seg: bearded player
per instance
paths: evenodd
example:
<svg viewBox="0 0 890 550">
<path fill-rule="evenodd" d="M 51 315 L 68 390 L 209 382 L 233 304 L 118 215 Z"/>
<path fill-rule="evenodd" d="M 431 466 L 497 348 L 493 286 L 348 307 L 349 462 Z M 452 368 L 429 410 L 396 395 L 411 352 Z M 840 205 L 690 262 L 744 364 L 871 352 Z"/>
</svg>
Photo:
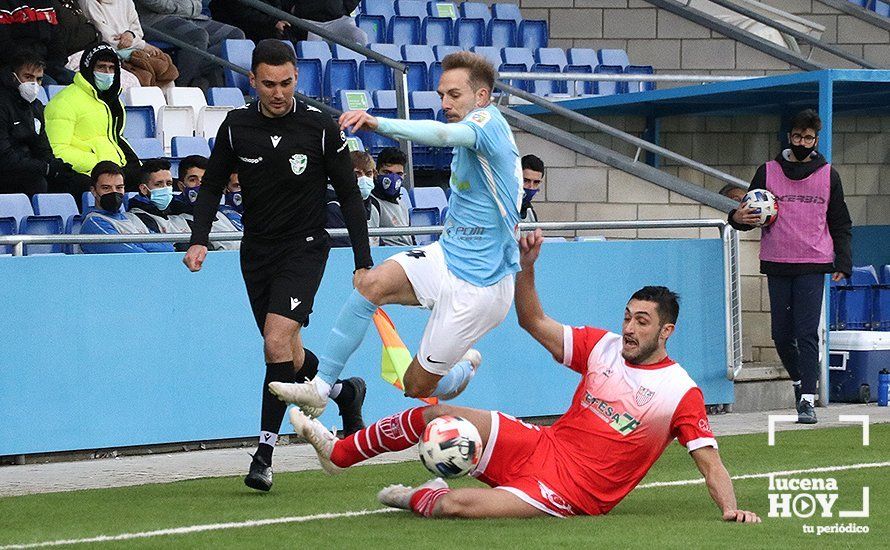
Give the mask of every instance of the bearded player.
<svg viewBox="0 0 890 550">
<path fill-rule="evenodd" d="M 475 425 L 486 444 L 480 462 L 471 474 L 491 487 L 451 489 L 439 478 L 415 488 L 395 485 L 382 489 L 377 498 L 387 506 L 409 510 L 425 517 L 482 518 L 593 515 L 609 513 L 640 481 L 674 438 L 685 446 L 704 477 L 711 496 L 725 521 L 760 523 L 760 517 L 737 506 L 731 479 L 718 454 L 717 443 L 708 424 L 702 392 L 681 366 L 668 357 L 665 346 L 675 327 L 679 307 L 676 294 L 664 287 L 645 287 L 634 294 L 626 306 L 621 335 L 590 327 L 574 328 L 559 324 L 544 313 L 535 288 L 534 267 L 543 239 L 539 230 L 520 240 L 522 272 L 516 278 L 515 302 L 520 324 L 561 363 L 582 375 L 569 410 L 550 427 L 533 426 L 502 413 L 442 405 L 415 408 L 384 419 L 346 439 L 338 440 L 317 421 L 292 408 L 291 423 L 316 448 L 323 468 L 331 474 L 381 453 L 407 449 L 418 442 L 428 422 L 442 415 L 461 416 Z"/>
</svg>

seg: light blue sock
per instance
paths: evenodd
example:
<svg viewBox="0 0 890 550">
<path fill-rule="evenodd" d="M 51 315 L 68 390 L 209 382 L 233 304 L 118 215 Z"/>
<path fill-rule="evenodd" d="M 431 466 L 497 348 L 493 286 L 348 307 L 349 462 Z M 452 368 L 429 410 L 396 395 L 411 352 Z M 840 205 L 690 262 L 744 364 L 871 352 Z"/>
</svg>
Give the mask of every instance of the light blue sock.
<svg viewBox="0 0 890 550">
<path fill-rule="evenodd" d="M 378 307 L 360 294 L 357 290 L 353 290 L 340 312 L 331 331 L 323 353 L 319 359 L 318 376 L 332 387 L 343 370 L 347 361 L 361 343 L 370 324 L 373 314 Z"/>
<path fill-rule="evenodd" d="M 457 363 L 450 369 L 446 375 L 441 378 L 431 397 L 440 397 L 444 399 L 450 399 L 456 397 L 463 389 L 475 373 L 469 360 L 462 360 Z"/>
</svg>

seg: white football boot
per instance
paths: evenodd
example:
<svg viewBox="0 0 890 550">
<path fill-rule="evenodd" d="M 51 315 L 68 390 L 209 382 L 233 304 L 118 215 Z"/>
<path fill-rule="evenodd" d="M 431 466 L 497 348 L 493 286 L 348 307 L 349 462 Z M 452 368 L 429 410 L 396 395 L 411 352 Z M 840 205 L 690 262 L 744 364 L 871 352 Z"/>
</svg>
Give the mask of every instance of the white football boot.
<svg viewBox="0 0 890 550">
<path fill-rule="evenodd" d="M 435 478 L 415 488 L 399 484 L 391 485 L 382 489 L 377 496 L 378 501 L 386 506 L 399 509 L 410 510 L 410 502 L 411 498 L 418 490 L 425 489 L 442 489 L 450 487 L 442 478 Z"/>
<path fill-rule="evenodd" d="M 268 386 L 270 392 L 281 400 L 296 405 L 309 417 L 316 418 L 322 414 L 326 406 L 328 400 L 326 396 L 322 396 L 319 392 L 314 379 L 308 382 L 298 383 L 270 382 Z"/>
<path fill-rule="evenodd" d="M 330 475 L 335 475 L 340 473 L 345 469 L 335 465 L 330 459 L 330 457 L 337 439 L 334 433 L 326 428 L 316 419 L 310 418 L 295 407 L 290 410 L 289 418 L 295 432 L 312 445 L 317 453 L 322 468 Z"/>
<path fill-rule="evenodd" d="M 472 375 L 467 377 L 458 388 L 449 393 L 439 396 L 439 399 L 447 401 L 455 398 L 465 390 L 469 383 L 475 375 L 481 365 L 482 361 L 481 353 L 474 349 L 470 349 L 465 353 L 461 359 L 461 361 L 469 361 L 473 370 Z"/>
</svg>

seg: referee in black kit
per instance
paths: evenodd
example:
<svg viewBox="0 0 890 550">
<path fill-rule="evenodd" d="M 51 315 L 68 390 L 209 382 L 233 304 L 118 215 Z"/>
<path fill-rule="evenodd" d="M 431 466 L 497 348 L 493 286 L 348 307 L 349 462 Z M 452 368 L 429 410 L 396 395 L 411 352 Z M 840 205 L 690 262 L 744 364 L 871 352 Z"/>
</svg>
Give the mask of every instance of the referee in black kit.
<svg viewBox="0 0 890 550">
<path fill-rule="evenodd" d="M 281 41 L 270 39 L 260 41 L 253 52 L 250 85 L 256 89 L 259 100 L 230 112 L 219 130 L 194 210 L 195 221 L 190 246 L 183 261 L 192 272 L 200 270 L 206 257 L 209 231 L 230 174 L 237 171 L 242 188 L 244 235 L 240 252 L 242 272 L 253 313 L 264 340 L 266 373 L 262 388 L 261 435 L 244 483 L 249 487 L 267 492 L 272 486 L 272 454 L 287 405 L 267 391 L 271 381 L 302 382 L 315 378 L 319 359 L 302 345 L 300 329 L 308 324 L 314 298 L 322 278 L 330 249 L 329 238 L 324 228 L 326 219 L 326 187 L 329 179 L 335 189 L 353 247 L 356 277 L 372 266 L 364 206 L 353 171 L 345 136 L 331 117 L 293 98 L 297 77 L 296 62 L 293 51 Z M 340 408 L 344 432 L 352 433 L 362 428 L 361 408 L 365 394 L 364 380 L 352 378 L 343 382 L 341 393 L 334 399 Z"/>
</svg>

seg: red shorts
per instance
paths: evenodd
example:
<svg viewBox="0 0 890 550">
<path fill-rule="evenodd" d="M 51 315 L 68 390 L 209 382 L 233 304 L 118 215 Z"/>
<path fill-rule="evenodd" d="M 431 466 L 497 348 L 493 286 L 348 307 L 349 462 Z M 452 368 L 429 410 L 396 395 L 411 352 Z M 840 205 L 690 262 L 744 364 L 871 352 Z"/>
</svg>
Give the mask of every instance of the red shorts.
<svg viewBox="0 0 890 550">
<path fill-rule="evenodd" d="M 565 491 L 555 469 L 558 450 L 544 432 L 546 428 L 526 423 L 506 414 L 492 411 L 491 432 L 479 464 L 471 475 L 492 487 L 508 491 L 532 506 L 551 515 L 562 517 L 586 514 L 577 506 L 573 506 L 565 496 Z"/>
</svg>

